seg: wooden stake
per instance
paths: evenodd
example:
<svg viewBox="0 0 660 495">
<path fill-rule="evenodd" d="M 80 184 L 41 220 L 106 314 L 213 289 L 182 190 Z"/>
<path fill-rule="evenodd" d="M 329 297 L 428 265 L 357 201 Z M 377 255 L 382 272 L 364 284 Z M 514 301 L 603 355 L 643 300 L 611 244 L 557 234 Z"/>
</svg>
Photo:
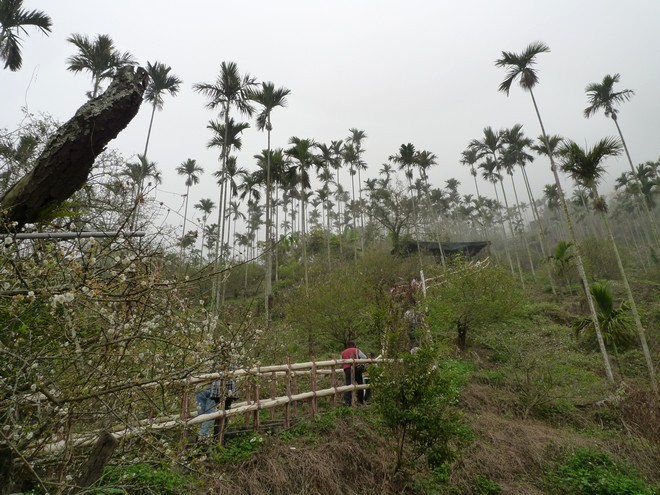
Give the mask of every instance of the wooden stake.
<svg viewBox="0 0 660 495">
<path fill-rule="evenodd" d="M 313 358 L 312 360 L 311 379 L 311 390 L 313 394 L 311 401 L 311 416 L 313 420 L 317 413 L 317 399 L 316 395 L 317 385 L 316 364 Z"/>
<path fill-rule="evenodd" d="M 257 432 L 259 430 L 260 422 L 260 412 L 261 408 L 260 397 L 260 378 L 259 369 L 257 366 L 257 373 L 254 379 L 254 400 L 257 405 L 257 409 L 253 413 L 253 431 Z"/>
<path fill-rule="evenodd" d="M 270 397 L 271 399 L 275 399 L 276 395 L 276 384 L 277 376 L 276 372 L 271 372 L 270 393 Z M 270 418 L 272 421 L 275 417 L 275 411 L 274 409 L 270 409 Z"/>
<path fill-rule="evenodd" d="M 286 392 L 288 399 L 288 401 L 285 406 L 284 419 L 284 427 L 289 429 L 290 425 L 290 413 L 291 403 L 292 387 L 291 370 L 291 366 L 290 357 L 287 357 L 287 367 L 288 365 L 287 373 L 286 388 Z"/>
</svg>

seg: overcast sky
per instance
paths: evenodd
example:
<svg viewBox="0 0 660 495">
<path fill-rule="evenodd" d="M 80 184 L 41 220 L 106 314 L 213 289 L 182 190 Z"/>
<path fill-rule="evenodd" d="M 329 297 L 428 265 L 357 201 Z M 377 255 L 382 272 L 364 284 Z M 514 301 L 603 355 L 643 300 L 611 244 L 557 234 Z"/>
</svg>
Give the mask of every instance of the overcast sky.
<svg viewBox="0 0 660 495">
<path fill-rule="evenodd" d="M 54 22 L 49 38 L 32 30 L 23 42 L 24 65 L 20 72 L 0 71 L 0 127 L 15 129 L 21 121 L 21 106 L 66 121 L 85 101 L 92 82 L 88 74 L 66 71 L 66 59 L 76 51 L 65 39 L 73 33 L 90 35 L 109 34 L 120 51 L 130 51 L 141 64 L 158 61 L 168 64 L 183 83 L 178 97 L 165 97 L 164 111 L 156 113 L 148 155 L 163 172 L 162 199 L 172 209 L 181 211 L 184 178 L 176 175 L 175 167 L 190 157 L 206 169 L 202 184 L 191 189 L 191 203 L 207 196 L 217 202 L 218 193 L 211 175 L 218 167 L 218 150 L 205 148 L 210 136 L 206 124 L 218 115 L 204 108 L 205 98 L 191 89 L 194 83 L 215 81 L 222 61 L 236 61 L 241 72 L 291 89 L 287 108 L 273 111 L 273 147 L 285 147 L 291 135 L 327 143 L 347 137 L 349 127 L 366 131 L 368 137 L 364 143 L 369 178 L 406 142 L 435 153 L 439 163 L 429 174 L 436 188 L 452 177 L 461 181 L 461 194 L 475 194 L 471 175 L 458 161 L 469 140 L 481 137 L 483 127 L 504 128 L 520 122 L 530 138 L 541 134 L 529 95 L 516 85 L 508 98 L 496 90 L 505 73 L 493 65 L 502 50 L 520 52 L 532 41 L 544 41 L 552 52 L 538 56 L 540 83 L 535 92 L 547 131 L 590 145 L 600 138 L 617 134 L 613 122 L 600 113 L 588 120 L 581 115 L 586 103 L 584 87 L 608 74 L 621 73 L 619 89 L 632 88 L 637 94 L 622 107 L 619 121 L 635 163 L 657 159 L 660 154 L 660 0 L 558 0 L 552 1 L 476 0 L 472 1 L 310 0 L 179 1 L 163 0 L 24 0 L 24 8 L 45 10 Z M 111 145 L 128 158 L 143 150 L 151 109 L 144 103 L 138 115 Z M 239 165 L 254 170 L 253 156 L 266 146 L 266 136 L 253 127 L 245 132 Z M 536 194 L 553 179 L 546 160 L 538 159 L 527 168 Z M 628 166 L 623 157 L 607 161 L 609 187 Z"/>
</svg>

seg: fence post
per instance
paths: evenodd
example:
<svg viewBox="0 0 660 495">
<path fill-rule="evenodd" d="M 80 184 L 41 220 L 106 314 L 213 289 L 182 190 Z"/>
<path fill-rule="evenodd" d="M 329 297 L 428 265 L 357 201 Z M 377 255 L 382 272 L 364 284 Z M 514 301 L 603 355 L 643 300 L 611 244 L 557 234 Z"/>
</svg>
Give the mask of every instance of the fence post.
<svg viewBox="0 0 660 495">
<path fill-rule="evenodd" d="M 336 370 L 337 364 L 335 361 L 335 363 L 331 368 L 331 383 L 335 391 L 332 397 L 332 403 L 333 409 L 336 409 L 337 405 L 337 390 L 336 392 L 337 385 L 337 381 Z"/>
<path fill-rule="evenodd" d="M 256 377 L 254 383 L 254 399 L 257 405 L 257 409 L 253 413 L 253 431 L 257 432 L 259 430 L 260 422 L 260 375 L 260 367 L 258 364 L 257 368 Z"/>
<path fill-rule="evenodd" d="M 297 376 L 295 372 L 296 371 L 292 371 L 292 393 L 297 395 L 298 391 Z M 293 418 L 297 417 L 297 401 L 294 401 L 292 404 Z"/>
<path fill-rule="evenodd" d="M 252 382 L 252 376 L 248 374 L 246 377 L 246 405 L 251 405 Z M 247 427 L 250 421 L 251 412 L 246 412 L 243 414 L 244 418 L 244 422 Z"/>
<path fill-rule="evenodd" d="M 351 384 L 355 388 L 356 384 L 355 362 L 353 362 L 350 368 Z M 357 389 L 353 388 L 351 392 L 351 406 L 355 406 L 357 402 Z"/>
<path fill-rule="evenodd" d="M 284 421 L 284 427 L 289 429 L 290 425 L 290 420 L 291 398 L 292 381 L 291 372 L 291 366 L 290 357 L 287 356 L 286 387 L 286 392 L 288 397 L 288 401 L 285 406 Z"/>
<path fill-rule="evenodd" d="M 317 381 L 316 364 L 314 356 L 312 359 L 311 376 L 311 388 L 312 394 L 311 405 L 311 416 L 313 420 L 317 413 L 317 398 L 316 394 L 317 388 Z"/>
<path fill-rule="evenodd" d="M 224 445 L 224 435 L 226 428 L 227 421 L 227 417 L 224 415 L 215 419 L 214 430 L 214 434 L 219 445 Z M 224 408 L 224 404 L 222 404 L 224 410 L 226 415 L 226 411 Z"/>
<path fill-rule="evenodd" d="M 276 395 L 276 387 L 277 373 L 272 371 L 271 376 L 270 393 L 270 397 L 271 399 L 275 399 Z M 270 419 L 273 420 L 275 419 L 275 408 L 270 408 L 269 413 L 270 411 Z"/>
</svg>

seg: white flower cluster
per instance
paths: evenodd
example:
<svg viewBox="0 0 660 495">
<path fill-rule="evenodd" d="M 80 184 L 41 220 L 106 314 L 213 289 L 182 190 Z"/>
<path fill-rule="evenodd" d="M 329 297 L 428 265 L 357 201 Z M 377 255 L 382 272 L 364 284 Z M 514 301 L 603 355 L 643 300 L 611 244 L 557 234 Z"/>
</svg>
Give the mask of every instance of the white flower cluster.
<svg viewBox="0 0 660 495">
<path fill-rule="evenodd" d="M 70 303 L 74 301 L 75 297 L 74 293 L 70 292 L 66 292 L 68 293 L 58 294 L 54 295 L 51 299 L 51 307 L 55 308 L 59 305 L 64 305 Z"/>
</svg>

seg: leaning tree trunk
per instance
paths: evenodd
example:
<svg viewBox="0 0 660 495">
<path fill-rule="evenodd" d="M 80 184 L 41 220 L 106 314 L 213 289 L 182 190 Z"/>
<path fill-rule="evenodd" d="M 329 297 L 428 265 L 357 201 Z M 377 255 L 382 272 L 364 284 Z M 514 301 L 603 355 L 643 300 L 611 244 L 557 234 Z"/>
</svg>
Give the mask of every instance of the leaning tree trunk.
<svg viewBox="0 0 660 495">
<path fill-rule="evenodd" d="M 138 112 L 148 80 L 148 75 L 144 69 L 127 67 L 121 69 L 108 88 L 103 94 L 86 102 L 67 123 L 61 126 L 48 142 L 40 156 L 36 159 L 34 168 L 10 188 L 0 199 L 0 222 L 7 224 L 15 222 L 15 229 L 20 229 L 26 224 L 45 220 L 56 207 L 71 196 L 85 184 L 96 158 L 105 148 L 130 122 Z"/>
<path fill-rule="evenodd" d="M 588 281 L 584 267 L 581 254 L 581 250 L 576 238 L 572 220 L 570 216 L 557 170 L 551 150 L 548 148 L 548 154 L 560 202 L 572 242 L 576 251 L 575 259 L 583 290 L 586 297 L 600 350 L 604 361 L 604 365 L 607 377 L 610 382 L 614 384 L 614 379 L 610 363 L 602 334 L 600 325 L 594 303 L 589 287 Z M 544 142 L 548 142 L 547 136 L 532 89 L 529 90 L 541 129 Z"/>
<path fill-rule="evenodd" d="M 622 278 L 633 316 L 638 335 L 646 362 L 648 370 L 651 385 L 654 393 L 658 395 L 658 388 L 654 370 L 653 361 L 648 345 L 646 337 L 646 333 L 641 321 L 639 314 L 628 280 L 611 227 L 606 211 L 604 203 L 597 208 L 601 217 L 602 222 L 604 225 L 614 252 L 620 274 Z M 597 189 L 593 186 L 592 191 L 597 201 L 599 197 Z"/>
</svg>

